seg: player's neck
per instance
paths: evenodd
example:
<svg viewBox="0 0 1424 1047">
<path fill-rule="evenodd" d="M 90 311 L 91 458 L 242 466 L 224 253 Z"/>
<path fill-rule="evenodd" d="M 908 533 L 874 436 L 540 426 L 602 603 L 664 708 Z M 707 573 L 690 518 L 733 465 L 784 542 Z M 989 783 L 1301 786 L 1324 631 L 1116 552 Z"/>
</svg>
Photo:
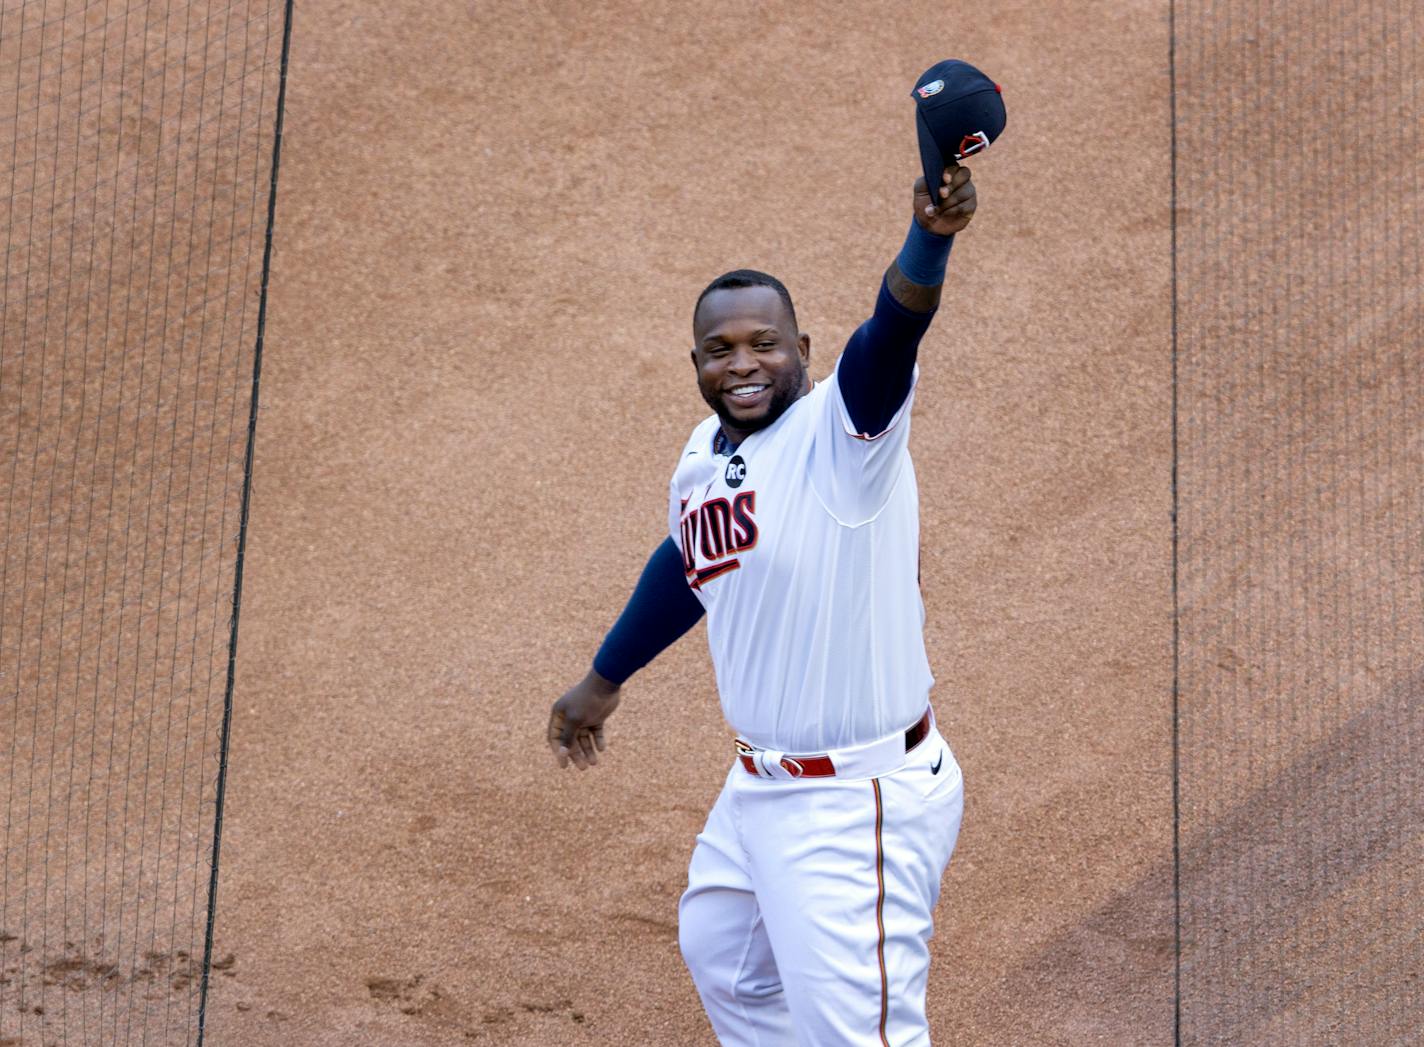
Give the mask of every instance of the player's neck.
<svg viewBox="0 0 1424 1047">
<path fill-rule="evenodd" d="M 802 386 L 795 399 L 789 404 L 769 423 L 750 430 L 742 430 L 728 424 L 724 417 L 720 423 L 719 428 L 712 441 L 713 451 L 715 455 L 732 454 L 748 438 L 763 429 L 775 424 L 783 414 L 809 393 L 816 383 L 806 373 Z"/>
</svg>

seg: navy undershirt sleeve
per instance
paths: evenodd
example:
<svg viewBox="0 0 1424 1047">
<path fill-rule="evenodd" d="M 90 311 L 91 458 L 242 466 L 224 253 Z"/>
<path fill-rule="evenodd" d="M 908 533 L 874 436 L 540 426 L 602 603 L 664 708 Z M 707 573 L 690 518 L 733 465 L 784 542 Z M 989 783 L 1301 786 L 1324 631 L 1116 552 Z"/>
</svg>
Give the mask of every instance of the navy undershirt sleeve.
<svg viewBox="0 0 1424 1047">
<path fill-rule="evenodd" d="M 895 301 L 883 279 L 873 315 L 853 333 L 844 350 L 837 371 L 839 386 L 852 423 L 859 433 L 876 437 L 886 430 L 910 392 L 918 346 L 934 315 L 934 311 L 920 313 L 909 310 Z"/>
<path fill-rule="evenodd" d="M 670 536 L 653 552 L 624 610 L 606 637 L 593 662 L 593 669 L 609 681 L 620 685 L 693 627 L 704 614 L 704 606 L 687 584 L 681 553 Z"/>
</svg>

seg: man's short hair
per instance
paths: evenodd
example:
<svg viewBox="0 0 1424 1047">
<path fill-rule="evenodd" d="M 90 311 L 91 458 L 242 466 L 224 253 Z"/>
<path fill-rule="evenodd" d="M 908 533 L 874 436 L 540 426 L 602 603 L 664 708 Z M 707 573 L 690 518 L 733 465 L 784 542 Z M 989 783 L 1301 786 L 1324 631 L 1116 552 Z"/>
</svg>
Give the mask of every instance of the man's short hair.
<svg viewBox="0 0 1424 1047">
<path fill-rule="evenodd" d="M 793 324 L 793 331 L 797 330 L 797 322 L 794 307 L 788 290 L 780 280 L 764 272 L 751 269 L 738 269 L 723 274 L 712 281 L 700 294 L 694 307 L 694 326 L 698 309 L 707 295 L 718 290 L 761 286 L 772 288 L 782 300 Z"/>
</svg>

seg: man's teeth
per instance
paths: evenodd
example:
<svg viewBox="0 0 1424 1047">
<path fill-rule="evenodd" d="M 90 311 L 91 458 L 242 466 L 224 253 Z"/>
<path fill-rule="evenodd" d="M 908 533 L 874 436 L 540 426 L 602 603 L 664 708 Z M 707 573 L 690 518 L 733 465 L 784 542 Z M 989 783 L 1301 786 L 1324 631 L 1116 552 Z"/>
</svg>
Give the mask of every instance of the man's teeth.
<svg viewBox="0 0 1424 1047">
<path fill-rule="evenodd" d="M 736 387 L 731 390 L 732 395 L 741 396 L 748 396 L 755 395 L 767 387 L 764 385 L 748 385 L 746 386 Z"/>
</svg>

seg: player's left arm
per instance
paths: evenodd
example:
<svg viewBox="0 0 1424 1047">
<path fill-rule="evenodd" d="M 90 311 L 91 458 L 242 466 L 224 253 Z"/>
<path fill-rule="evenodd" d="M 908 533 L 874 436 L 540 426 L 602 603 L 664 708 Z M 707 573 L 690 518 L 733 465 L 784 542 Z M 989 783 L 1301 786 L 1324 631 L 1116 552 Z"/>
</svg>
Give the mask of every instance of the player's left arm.
<svg viewBox="0 0 1424 1047">
<path fill-rule="evenodd" d="M 932 199 L 923 177 L 917 178 L 913 190 L 912 221 L 905 243 L 885 273 L 873 316 L 852 335 L 837 367 L 837 380 L 850 420 L 859 436 L 872 439 L 889 429 L 911 391 L 919 343 L 937 310 L 954 236 L 971 222 L 977 206 L 977 195 L 967 167 L 956 164 L 944 170 L 944 184 L 938 188 L 937 199 Z"/>
</svg>

